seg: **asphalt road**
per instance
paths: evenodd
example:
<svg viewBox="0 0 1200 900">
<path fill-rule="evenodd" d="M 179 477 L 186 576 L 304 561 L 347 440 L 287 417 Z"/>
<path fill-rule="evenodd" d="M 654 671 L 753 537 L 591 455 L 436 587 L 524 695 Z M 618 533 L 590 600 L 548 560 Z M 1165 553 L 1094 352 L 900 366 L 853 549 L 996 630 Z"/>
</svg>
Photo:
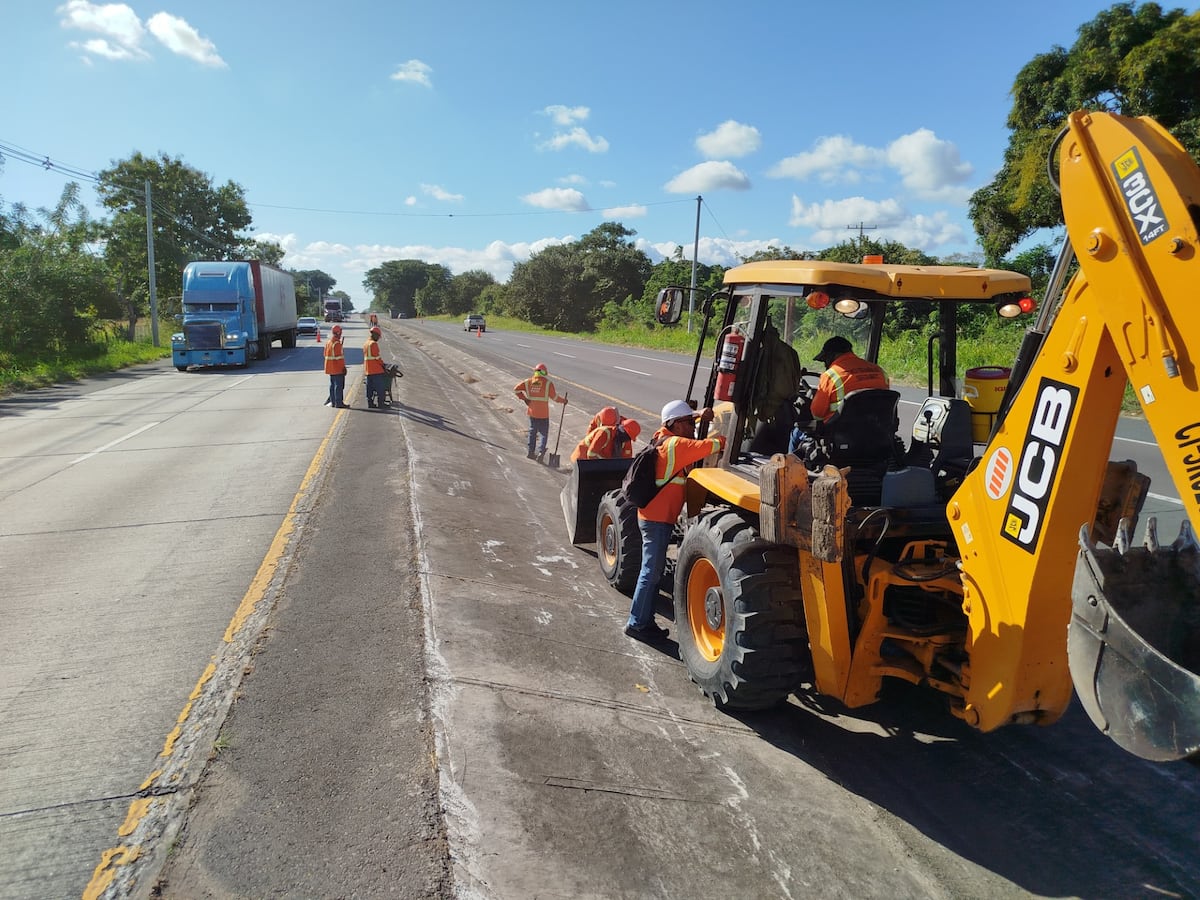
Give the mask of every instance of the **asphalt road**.
<svg viewBox="0 0 1200 900">
<path fill-rule="evenodd" d="M 319 406 L 323 379 L 302 355 L 232 376 L 133 373 L 100 393 L 160 381 L 146 420 L 132 421 L 126 404 L 98 409 L 74 444 L 2 418 L 0 561 L 11 585 L 2 640 L 0 820 L 0 897 L 76 896 L 111 847 L 109 896 L 155 892 L 162 897 L 355 896 L 442 897 L 806 897 L 1194 896 L 1200 894 L 1197 769 L 1141 764 L 1101 738 L 1077 709 L 1055 727 L 974 734 L 921 691 L 896 687 L 877 706 L 852 712 L 804 695 L 774 713 L 736 719 L 713 711 L 694 690 L 674 654 L 631 642 L 619 633 L 629 602 L 605 585 L 592 554 L 566 544 L 557 494 L 565 475 L 523 459 L 523 410 L 512 409 L 511 386 L 540 360 L 570 393 L 562 449 L 564 460 L 594 409 L 614 400 L 645 422 L 681 381 L 638 373 L 679 361 L 609 349 L 612 374 L 538 339 L 490 331 L 478 338 L 427 324 L 389 322 L 385 346 L 404 366 L 396 410 L 332 412 Z M 196 402 L 209 380 L 227 385 L 212 401 L 263 426 L 243 454 L 209 417 L 147 448 L 165 407 Z M 163 547 L 143 563 L 100 537 L 145 530 Z M 161 461 L 161 483 L 138 469 L 167 445 L 183 457 Z M 218 471 L 256 474 L 236 488 L 196 461 L 214 455 Z M 164 764 L 160 753 L 178 720 L 180 749 Z M 85 483 L 114 491 L 84 506 Z M 272 390 L 234 385 L 251 372 Z"/>
</svg>

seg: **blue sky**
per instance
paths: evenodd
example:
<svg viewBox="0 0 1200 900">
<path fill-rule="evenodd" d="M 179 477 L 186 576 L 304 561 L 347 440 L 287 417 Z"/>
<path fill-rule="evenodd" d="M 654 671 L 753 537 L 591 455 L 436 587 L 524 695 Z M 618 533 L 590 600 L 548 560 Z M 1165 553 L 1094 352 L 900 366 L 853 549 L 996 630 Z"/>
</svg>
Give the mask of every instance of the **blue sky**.
<svg viewBox="0 0 1200 900">
<path fill-rule="evenodd" d="M 1073 43 L 1078 27 L 1112 4 L 1079 0 L 809 2 L 802 0 L 715 2 L 412 2 L 225 0 L 112 3 L 6 0 L 0 7 L 0 28 L 10 77 L 0 107 L 0 143 L 54 161 L 50 170 L 6 157 L 0 169 L 0 200 L 52 207 L 69 178 L 59 165 L 93 173 L 137 152 L 175 155 L 221 184 L 231 180 L 244 187 L 257 234 L 286 247 L 285 267 L 327 270 L 360 307 L 366 304 L 362 273 L 388 259 L 419 258 L 461 271 L 484 268 L 503 282 L 514 264 L 547 245 L 576 239 L 606 220 L 617 220 L 638 233 L 635 240 L 655 262 L 682 246 L 691 259 L 700 194 L 700 262 L 728 264 L 769 244 L 817 250 L 854 236 L 861 223 L 872 237 L 897 240 L 939 256 L 977 252 L 966 199 L 998 169 L 1007 140 L 1008 91 L 1018 70 L 1036 54 Z"/>
</svg>

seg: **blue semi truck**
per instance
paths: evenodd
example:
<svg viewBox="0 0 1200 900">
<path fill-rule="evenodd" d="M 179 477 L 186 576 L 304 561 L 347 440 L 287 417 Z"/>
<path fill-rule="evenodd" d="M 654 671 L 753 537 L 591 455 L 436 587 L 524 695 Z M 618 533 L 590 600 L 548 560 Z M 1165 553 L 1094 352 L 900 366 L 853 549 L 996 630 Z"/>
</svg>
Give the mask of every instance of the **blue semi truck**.
<svg viewBox="0 0 1200 900">
<path fill-rule="evenodd" d="M 283 348 L 295 348 L 296 342 L 297 310 L 293 277 L 288 273 L 258 261 L 190 262 L 183 271 L 182 331 L 172 336 L 173 363 L 179 371 L 186 371 L 189 367 L 246 366 L 251 359 L 267 360 L 272 342 L 279 340 Z"/>
</svg>

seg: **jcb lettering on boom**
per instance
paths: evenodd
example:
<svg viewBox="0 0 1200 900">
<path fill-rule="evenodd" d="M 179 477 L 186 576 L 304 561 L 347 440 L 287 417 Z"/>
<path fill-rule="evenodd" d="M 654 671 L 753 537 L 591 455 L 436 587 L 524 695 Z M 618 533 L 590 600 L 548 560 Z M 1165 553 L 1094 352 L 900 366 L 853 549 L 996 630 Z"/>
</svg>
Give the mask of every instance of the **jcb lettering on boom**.
<svg viewBox="0 0 1200 900">
<path fill-rule="evenodd" d="M 1166 232 L 1168 225 L 1157 195 L 1145 171 L 1138 149 L 1134 146 L 1118 157 L 1112 164 L 1112 169 L 1120 185 L 1127 208 L 1133 221 L 1136 225 L 1141 243 L 1146 245 Z"/>
<path fill-rule="evenodd" d="M 1193 451 L 1184 454 L 1182 460 L 1189 483 L 1189 487 L 1193 493 L 1193 502 L 1200 504 L 1200 451 Z M 1182 450 L 1200 444 L 1200 421 L 1178 429 L 1175 435 L 1178 449 Z"/>
<path fill-rule="evenodd" d="M 1026 434 L 1001 533 L 1004 537 L 1031 554 L 1036 548 L 1048 502 L 1056 477 L 1064 439 L 1070 425 L 1078 394 L 1078 388 L 1043 378 L 1038 391 L 1038 398 Z"/>
</svg>

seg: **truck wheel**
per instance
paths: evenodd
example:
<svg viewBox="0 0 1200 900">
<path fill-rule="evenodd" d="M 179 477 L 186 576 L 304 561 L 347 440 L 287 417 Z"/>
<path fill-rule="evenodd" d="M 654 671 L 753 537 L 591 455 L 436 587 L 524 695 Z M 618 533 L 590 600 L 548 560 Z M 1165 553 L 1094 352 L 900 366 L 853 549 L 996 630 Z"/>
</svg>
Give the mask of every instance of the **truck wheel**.
<svg viewBox="0 0 1200 900">
<path fill-rule="evenodd" d="M 291 330 L 284 333 L 281 338 L 281 346 L 285 349 L 294 349 L 297 344 L 297 334 L 295 330 Z"/>
<path fill-rule="evenodd" d="M 258 342 L 259 349 L 258 360 L 266 360 L 270 358 L 271 352 L 271 344 L 272 342 L 270 337 L 266 337 Z"/>
<path fill-rule="evenodd" d="M 177 370 L 181 372 L 186 372 L 187 370 L 187 366 L 185 365 L 179 365 L 175 367 L 178 369 Z"/>
<path fill-rule="evenodd" d="M 719 709 L 764 710 L 784 700 L 812 671 L 804 619 L 795 550 L 761 540 L 753 526 L 737 513 L 721 509 L 706 513 L 687 529 L 680 547 L 675 576 L 675 638 L 690 677 Z"/>
<path fill-rule="evenodd" d="M 597 552 L 602 572 L 609 584 L 624 594 L 631 596 L 635 588 L 642 562 L 642 541 L 637 519 L 637 509 L 625 499 L 619 491 L 610 491 L 602 496 L 598 507 L 596 524 Z"/>
</svg>

